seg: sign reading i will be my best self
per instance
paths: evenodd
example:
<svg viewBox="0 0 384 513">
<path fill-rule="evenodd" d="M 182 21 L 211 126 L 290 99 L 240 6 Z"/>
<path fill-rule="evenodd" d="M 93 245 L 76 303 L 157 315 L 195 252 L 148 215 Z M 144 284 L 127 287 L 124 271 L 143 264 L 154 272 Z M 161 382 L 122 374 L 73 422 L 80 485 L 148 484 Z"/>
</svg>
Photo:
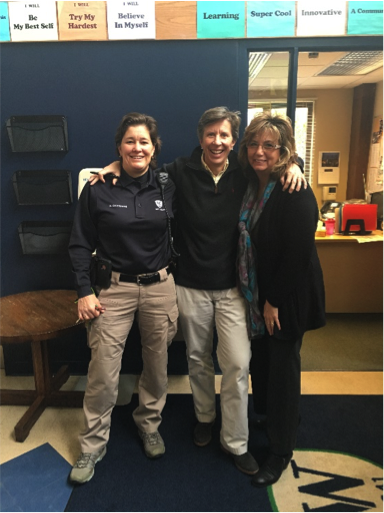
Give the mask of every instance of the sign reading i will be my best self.
<svg viewBox="0 0 384 513">
<path fill-rule="evenodd" d="M 128 39 L 155 39 L 156 35 L 155 8 L 155 0 L 139 0 L 131 1 L 107 2 L 108 34 L 110 39 L 116 40 L 117 39 L 123 40 Z"/>
<path fill-rule="evenodd" d="M 8 2 L 9 12 L 10 33 L 12 41 L 43 41 L 58 40 L 58 34 L 56 16 L 56 5 L 54 1 L 27 4 L 21 2 Z"/>
<path fill-rule="evenodd" d="M 245 38 L 245 2 L 241 1 L 197 1 L 197 38 Z"/>
</svg>

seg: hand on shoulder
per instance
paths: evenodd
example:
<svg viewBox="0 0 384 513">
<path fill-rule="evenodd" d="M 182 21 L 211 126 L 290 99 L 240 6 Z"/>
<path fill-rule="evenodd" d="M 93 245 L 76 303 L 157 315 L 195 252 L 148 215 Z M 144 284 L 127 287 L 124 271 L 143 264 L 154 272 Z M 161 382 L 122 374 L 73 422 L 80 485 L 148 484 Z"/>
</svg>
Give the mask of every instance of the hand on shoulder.
<svg viewBox="0 0 384 513">
<path fill-rule="evenodd" d="M 116 161 L 103 168 L 104 169 L 97 174 L 94 174 L 90 177 L 89 182 L 91 186 L 98 182 L 99 180 L 105 184 L 105 180 L 104 176 L 108 174 L 112 174 L 116 177 L 120 176 L 120 161 Z M 113 180 L 113 184 L 115 185 L 116 181 L 115 177 Z"/>
</svg>

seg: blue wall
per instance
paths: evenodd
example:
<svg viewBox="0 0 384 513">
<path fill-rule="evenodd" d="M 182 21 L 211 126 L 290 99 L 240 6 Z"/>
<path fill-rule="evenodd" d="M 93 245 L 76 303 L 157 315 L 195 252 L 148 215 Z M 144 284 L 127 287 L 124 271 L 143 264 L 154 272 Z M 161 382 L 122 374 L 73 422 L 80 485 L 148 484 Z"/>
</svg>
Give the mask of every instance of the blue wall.
<svg viewBox="0 0 384 513">
<path fill-rule="evenodd" d="M 68 255 L 23 255 L 17 230 L 21 221 L 58 220 L 72 220 L 75 211 L 79 170 L 88 167 L 102 167 L 115 159 L 114 133 L 123 115 L 130 111 L 146 112 L 157 119 L 163 146 L 158 163 L 169 162 L 180 155 L 189 155 L 197 143 L 196 129 L 198 120 L 203 111 L 213 106 L 224 105 L 240 111 L 239 61 L 243 62 L 243 96 L 247 97 L 247 51 L 243 45 L 239 56 L 241 42 L 229 41 L 174 41 L 15 43 L 0 44 L 1 58 L 1 258 L 1 296 L 40 289 L 74 288 L 70 262 Z M 69 153 L 12 153 L 6 129 L 6 121 L 10 116 L 56 114 L 67 116 L 69 143 Z M 12 177 L 15 170 L 66 169 L 71 170 L 74 204 L 68 206 L 18 206 L 13 189 Z M 51 354 L 53 368 L 69 362 L 72 373 L 85 373 L 89 358 L 84 332 L 53 343 Z M 8 346 L 4 347 L 6 370 L 8 374 L 31 374 L 32 370 L 29 345 Z M 132 331 L 127 359 L 135 362 L 140 351 L 137 332 Z"/>
<path fill-rule="evenodd" d="M 115 130 L 123 115 L 130 111 L 144 112 L 157 118 L 163 146 L 158 163 L 169 162 L 180 155 L 189 155 L 197 143 L 196 128 L 199 117 L 206 108 L 222 105 L 241 111 L 241 97 L 247 95 L 247 52 L 241 41 L 231 40 L 207 41 L 135 41 L 28 43 L 9 43 L 1 45 L 1 140 L 2 146 L 1 169 L 1 236 L 2 268 L 1 296 L 31 290 L 73 287 L 69 258 L 65 255 L 22 255 L 17 229 L 20 222 L 30 220 L 69 220 L 73 218 L 76 203 L 78 172 L 85 167 L 102 167 L 115 159 L 114 138 Z M 57 114 L 68 117 L 69 153 L 11 153 L 5 122 L 10 116 Z M 16 170 L 57 169 L 69 169 L 72 173 L 74 204 L 69 206 L 18 206 L 13 189 L 12 176 Z"/>
</svg>

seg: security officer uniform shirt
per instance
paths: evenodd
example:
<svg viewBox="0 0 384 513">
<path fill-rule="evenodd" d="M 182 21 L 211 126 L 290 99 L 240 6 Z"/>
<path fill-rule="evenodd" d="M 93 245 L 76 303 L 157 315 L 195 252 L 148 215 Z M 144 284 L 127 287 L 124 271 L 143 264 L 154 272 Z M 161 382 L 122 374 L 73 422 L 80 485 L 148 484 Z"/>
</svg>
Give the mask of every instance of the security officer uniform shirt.
<svg viewBox="0 0 384 513">
<path fill-rule="evenodd" d="M 170 218 L 174 218 L 174 198 L 175 186 L 169 179 L 164 191 L 165 201 L 164 205 L 159 184 L 156 177 L 156 171 L 150 169 L 140 177 L 134 180 L 121 168 L 121 175 L 114 186 L 112 182 L 112 177 L 106 176 L 106 183 L 98 182 L 94 185 L 86 184 L 80 196 L 75 215 L 69 246 L 69 251 L 75 276 L 75 283 L 79 298 L 92 294 L 90 279 L 90 266 L 92 255 L 95 249 L 98 256 L 110 260 L 114 271 L 126 274 L 134 275 L 155 272 L 167 266 L 171 258 L 167 221 L 166 208 Z"/>
</svg>

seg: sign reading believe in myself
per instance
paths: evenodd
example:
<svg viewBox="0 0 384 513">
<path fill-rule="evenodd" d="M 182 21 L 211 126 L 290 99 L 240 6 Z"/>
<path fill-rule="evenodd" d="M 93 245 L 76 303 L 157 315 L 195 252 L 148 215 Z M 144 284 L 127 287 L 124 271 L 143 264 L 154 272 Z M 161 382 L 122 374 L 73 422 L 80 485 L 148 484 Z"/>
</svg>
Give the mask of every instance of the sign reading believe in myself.
<svg viewBox="0 0 384 513">
<path fill-rule="evenodd" d="M 345 35 L 346 27 L 346 2 L 342 1 L 328 0 L 323 0 L 319 1 L 299 1 L 297 7 L 297 36 L 320 36 Z"/>
<path fill-rule="evenodd" d="M 291 36 L 295 35 L 295 1 L 273 1 L 269 2 L 263 1 L 249 1 L 247 4 L 247 37 L 268 37 Z"/>
<path fill-rule="evenodd" d="M 241 1 L 197 1 L 197 38 L 244 38 L 245 34 L 245 2 Z"/>
<path fill-rule="evenodd" d="M 348 1 L 348 22 L 347 35 L 379 35 L 383 34 L 383 1 Z"/>
<path fill-rule="evenodd" d="M 58 40 L 58 34 L 56 16 L 56 3 L 53 1 L 39 2 L 39 4 L 18 2 L 8 2 L 10 31 L 12 41 L 43 41 Z"/>
<path fill-rule="evenodd" d="M 57 4 L 59 35 L 59 40 L 107 40 L 107 35 L 106 6 L 104 1 L 81 2 L 59 1 Z"/>
<path fill-rule="evenodd" d="M 155 39 L 156 35 L 155 8 L 155 0 L 138 0 L 136 1 L 118 1 L 120 2 L 111 1 L 107 2 L 108 32 L 109 39 L 122 39 Z"/>
<path fill-rule="evenodd" d="M 8 12 L 8 6 L 7 2 L 0 2 L 0 41 L 10 41 L 9 19 Z"/>
</svg>

